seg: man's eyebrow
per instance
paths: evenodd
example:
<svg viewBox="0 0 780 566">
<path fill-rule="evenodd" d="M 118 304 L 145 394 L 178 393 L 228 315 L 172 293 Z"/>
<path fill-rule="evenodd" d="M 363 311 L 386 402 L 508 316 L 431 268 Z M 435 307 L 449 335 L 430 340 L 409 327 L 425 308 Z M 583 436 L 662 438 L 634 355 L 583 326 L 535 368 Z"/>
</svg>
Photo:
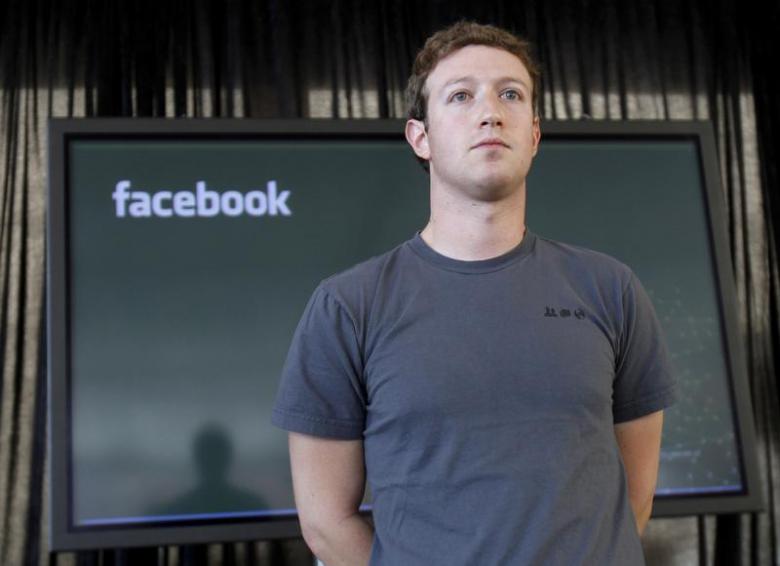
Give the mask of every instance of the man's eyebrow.
<svg viewBox="0 0 780 566">
<path fill-rule="evenodd" d="M 455 78 L 448 81 L 443 85 L 443 88 L 446 88 L 455 84 L 463 82 L 469 82 L 474 80 L 473 77 L 469 76 L 462 76 L 464 77 Z"/>
<path fill-rule="evenodd" d="M 513 82 L 519 84 L 528 89 L 529 85 L 521 78 L 509 76 L 504 76 L 495 82 L 503 84 Z"/>
</svg>

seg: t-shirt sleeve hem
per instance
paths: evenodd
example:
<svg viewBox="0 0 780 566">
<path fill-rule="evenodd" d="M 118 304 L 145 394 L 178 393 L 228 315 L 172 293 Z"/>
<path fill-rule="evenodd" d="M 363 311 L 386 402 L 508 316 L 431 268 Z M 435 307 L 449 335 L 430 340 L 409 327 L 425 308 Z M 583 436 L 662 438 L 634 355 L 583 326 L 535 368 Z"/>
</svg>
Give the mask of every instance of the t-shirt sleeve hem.
<svg viewBox="0 0 780 566">
<path fill-rule="evenodd" d="M 343 421 L 321 417 L 316 417 L 293 412 L 287 410 L 275 408 L 272 413 L 271 422 L 274 426 L 290 432 L 295 432 L 320 437 L 349 440 L 359 439 L 363 438 L 363 424 L 358 422 Z"/>
<path fill-rule="evenodd" d="M 674 404 L 680 397 L 679 389 L 676 382 L 660 392 L 650 396 L 613 408 L 613 423 L 616 424 L 633 420 L 652 413 L 666 408 Z"/>
</svg>

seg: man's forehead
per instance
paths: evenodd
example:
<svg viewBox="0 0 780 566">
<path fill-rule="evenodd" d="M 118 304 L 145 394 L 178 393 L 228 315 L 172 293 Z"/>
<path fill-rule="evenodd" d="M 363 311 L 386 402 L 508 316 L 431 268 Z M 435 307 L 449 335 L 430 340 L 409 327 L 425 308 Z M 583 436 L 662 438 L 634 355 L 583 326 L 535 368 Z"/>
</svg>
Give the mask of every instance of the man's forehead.
<svg viewBox="0 0 780 566">
<path fill-rule="evenodd" d="M 493 82 L 508 81 L 513 80 L 531 88 L 530 74 L 520 58 L 512 53 L 500 48 L 482 45 L 468 45 L 453 52 L 442 58 L 430 72 L 426 81 L 428 87 L 434 86 L 438 88 L 443 88 L 457 82 L 487 80 Z"/>
</svg>

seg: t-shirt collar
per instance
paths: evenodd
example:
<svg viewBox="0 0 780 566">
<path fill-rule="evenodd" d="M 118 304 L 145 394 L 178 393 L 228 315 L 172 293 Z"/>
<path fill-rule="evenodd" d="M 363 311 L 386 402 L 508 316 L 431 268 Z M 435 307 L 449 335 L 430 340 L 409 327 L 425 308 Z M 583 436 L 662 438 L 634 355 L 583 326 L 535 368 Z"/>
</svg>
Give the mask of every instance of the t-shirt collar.
<svg viewBox="0 0 780 566">
<path fill-rule="evenodd" d="M 441 254 L 432 249 L 424 240 L 421 235 L 421 231 L 417 231 L 412 239 L 408 242 L 412 250 L 424 260 L 441 268 L 462 273 L 484 273 L 502 269 L 518 261 L 527 255 L 533 250 L 536 238 L 535 234 L 526 226 L 524 237 L 518 245 L 506 252 L 496 257 L 480 260 L 459 260 Z"/>
</svg>

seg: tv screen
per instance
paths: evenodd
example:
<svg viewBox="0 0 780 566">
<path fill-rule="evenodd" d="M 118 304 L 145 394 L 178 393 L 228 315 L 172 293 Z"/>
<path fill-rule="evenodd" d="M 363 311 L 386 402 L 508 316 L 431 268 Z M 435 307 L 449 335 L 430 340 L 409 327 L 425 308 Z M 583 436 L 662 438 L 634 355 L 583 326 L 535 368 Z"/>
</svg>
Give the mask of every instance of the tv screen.
<svg viewBox="0 0 780 566">
<path fill-rule="evenodd" d="M 283 537 L 298 535 L 285 433 L 270 426 L 270 413 L 290 338 L 311 292 L 323 278 L 398 245 L 423 227 L 428 217 L 428 179 L 403 139 L 403 123 L 396 121 L 103 120 L 52 120 L 50 126 L 49 313 L 52 455 L 52 540 L 54 549 L 142 545 Z M 711 141 L 705 128 L 696 123 L 610 125 L 553 123 L 543 125 L 544 138 L 528 182 L 527 224 L 536 234 L 608 253 L 632 267 L 649 292 L 665 332 L 684 397 L 666 413 L 655 515 L 742 510 L 756 507 L 755 467 L 743 361 L 734 328 L 735 308 L 718 198 Z"/>
</svg>

